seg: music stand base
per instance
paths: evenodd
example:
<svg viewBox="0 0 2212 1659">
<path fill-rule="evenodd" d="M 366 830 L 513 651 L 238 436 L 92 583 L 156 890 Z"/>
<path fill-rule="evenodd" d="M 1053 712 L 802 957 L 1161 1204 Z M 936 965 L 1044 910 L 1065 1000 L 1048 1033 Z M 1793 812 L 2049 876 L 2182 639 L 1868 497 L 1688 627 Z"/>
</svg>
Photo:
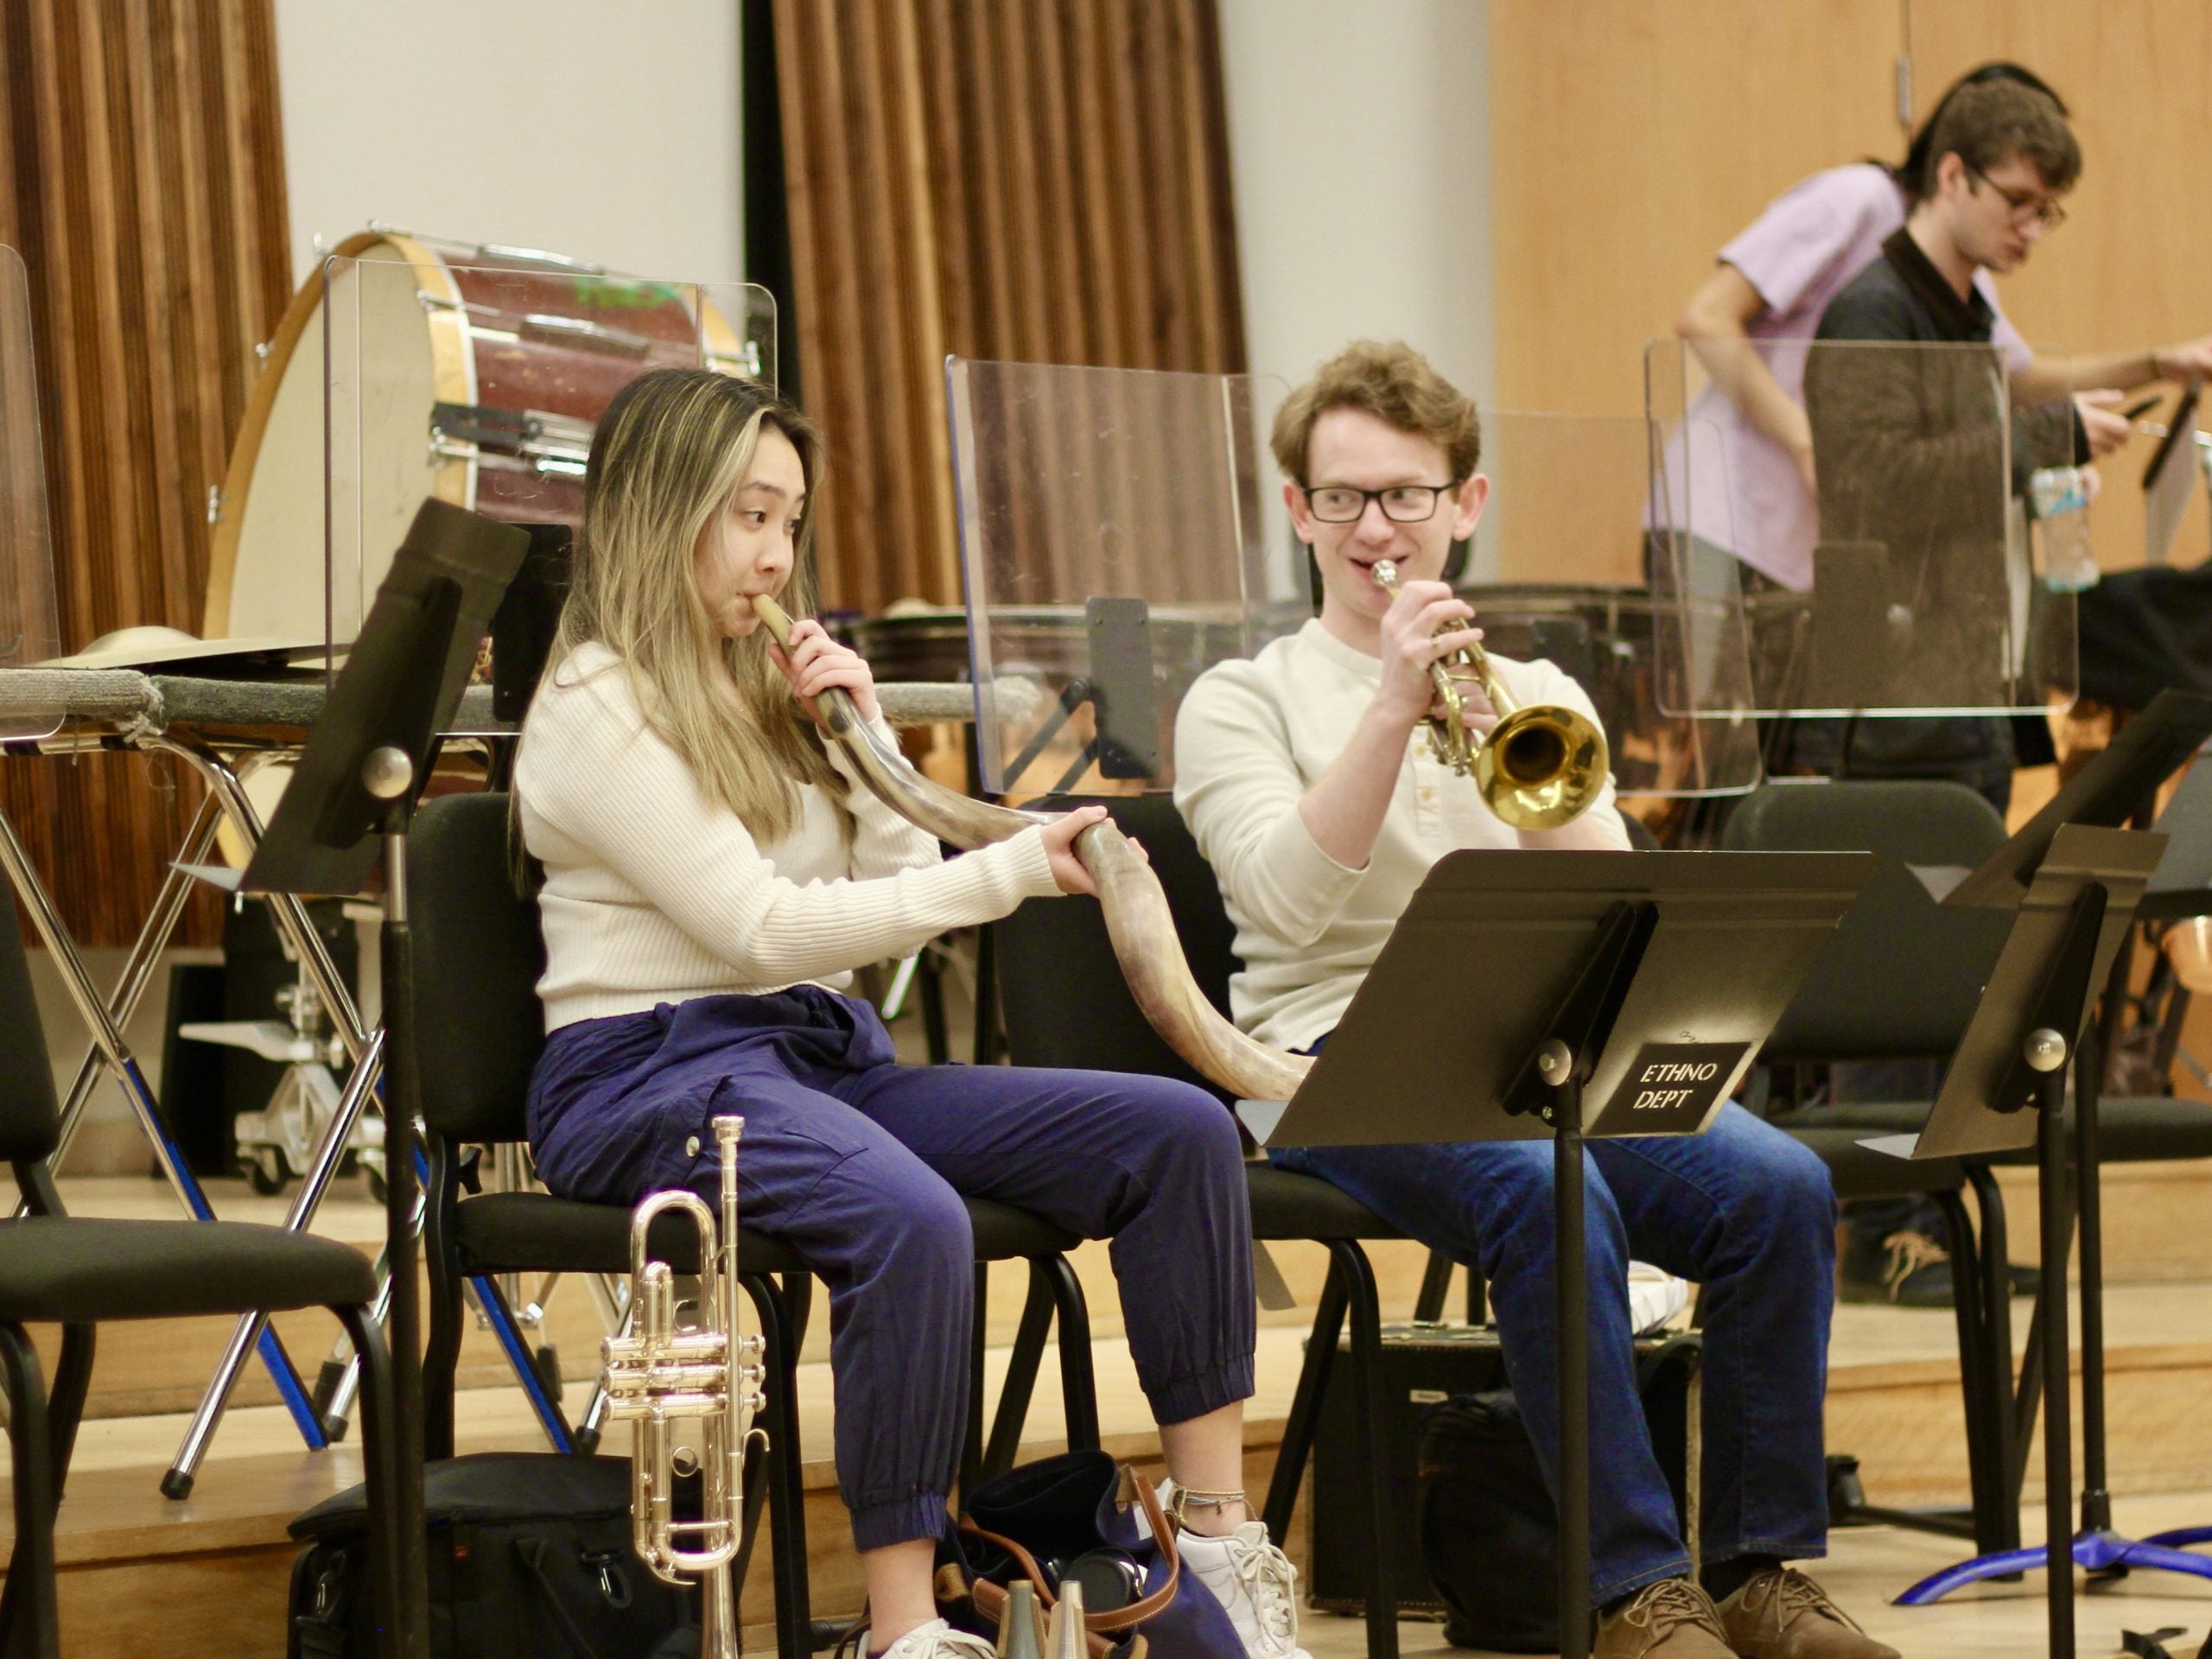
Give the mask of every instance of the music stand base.
<svg viewBox="0 0 2212 1659">
<path fill-rule="evenodd" d="M 2070 1547 L 2074 1566 L 2091 1573 L 2114 1573 L 2137 1567 L 2171 1571 L 2212 1580 L 2212 1557 L 2197 1556 L 2155 1541 L 2133 1541 L 2107 1530 L 2077 1534 Z M 2045 1547 L 2039 1546 L 1982 1556 L 1948 1567 L 1911 1586 L 1895 1599 L 1895 1605 L 1927 1606 L 1965 1585 L 2044 1569 L 2048 1559 Z M 2212 1529 L 2202 1529 L 2200 1534 L 2212 1537 Z"/>
</svg>

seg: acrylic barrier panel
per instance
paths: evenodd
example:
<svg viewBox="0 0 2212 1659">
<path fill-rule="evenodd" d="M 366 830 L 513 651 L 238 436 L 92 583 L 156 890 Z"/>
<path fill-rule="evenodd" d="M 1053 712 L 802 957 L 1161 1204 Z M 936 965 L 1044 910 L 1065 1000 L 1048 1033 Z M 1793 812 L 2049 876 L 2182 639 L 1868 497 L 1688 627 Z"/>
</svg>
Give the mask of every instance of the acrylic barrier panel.
<svg viewBox="0 0 2212 1659">
<path fill-rule="evenodd" d="M 0 244 L 0 672 L 31 666 L 61 654 L 28 284 L 24 266 L 15 249 Z M 9 694 L 0 681 L 0 740 L 43 737 L 58 728 L 63 715 L 59 705 Z"/>
<path fill-rule="evenodd" d="M 2069 405 L 2014 406 L 1999 353 L 1986 345 L 1757 340 L 1718 343 L 1655 342 L 1646 353 L 1647 389 L 1657 442 L 1651 493 L 1653 528 L 1671 533 L 1677 581 L 1695 590 L 1736 566 L 1748 639 L 1751 709 L 1761 713 L 1910 715 L 2040 710 L 2075 688 L 2073 575 L 2048 563 L 2058 542 L 2028 529 L 2033 493 L 2073 461 Z M 1745 411 L 1771 388 L 1802 410 L 1810 453 L 1796 455 Z M 1688 672 L 1719 652 L 1694 620 L 1684 639 Z"/>
<path fill-rule="evenodd" d="M 982 784 L 988 791 L 1019 797 L 1054 791 L 1135 793 L 1173 788 L 1174 721 L 1182 694 L 1209 665 L 1255 651 L 1272 632 L 1289 632 L 1311 613 L 1301 554 L 1294 556 L 1263 437 L 1285 389 L 1277 382 L 1241 377 L 976 361 L 950 359 L 947 380 Z"/>
<path fill-rule="evenodd" d="M 652 280 L 608 274 L 538 256 L 458 250 L 393 232 L 356 254 L 330 257 L 313 281 L 312 316 L 286 361 L 263 449 L 246 499 L 224 503 L 238 528 L 227 630 L 232 634 L 304 637 L 340 647 L 351 641 L 420 502 L 429 495 L 512 523 L 579 525 L 583 474 L 596 422 L 625 385 L 652 369 L 702 367 L 773 384 L 776 347 L 773 302 L 759 288 Z"/>
<path fill-rule="evenodd" d="M 1622 793 L 1690 797 L 1743 792 L 1761 782 L 1760 749 L 1749 705 L 1744 620 L 1732 570 L 1702 589 L 1675 580 L 1673 538 L 1651 533 L 1652 427 L 1643 419 L 1500 410 L 1484 416 L 1482 470 L 1491 487 L 1458 582 L 1486 632 L 1486 648 L 1509 658 L 1547 657 L 1581 684 L 1596 706 L 1610 741 L 1616 785 Z"/>
</svg>

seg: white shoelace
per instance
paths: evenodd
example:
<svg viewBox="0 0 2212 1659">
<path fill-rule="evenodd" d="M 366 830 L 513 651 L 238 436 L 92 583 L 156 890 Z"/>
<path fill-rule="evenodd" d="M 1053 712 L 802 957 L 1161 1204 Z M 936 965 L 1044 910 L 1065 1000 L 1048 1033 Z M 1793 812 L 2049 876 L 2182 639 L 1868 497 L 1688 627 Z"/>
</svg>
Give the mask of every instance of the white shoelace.
<svg viewBox="0 0 2212 1659">
<path fill-rule="evenodd" d="M 1295 1646 L 1296 1630 L 1295 1603 L 1291 1592 L 1298 1572 L 1281 1550 L 1266 1541 L 1257 1523 L 1249 1522 L 1218 1541 L 1225 1546 L 1229 1563 L 1252 1600 L 1260 1631 L 1271 1650 L 1287 1652 Z M 1247 1527 L 1261 1535 L 1256 1538 L 1245 1536 Z"/>
</svg>

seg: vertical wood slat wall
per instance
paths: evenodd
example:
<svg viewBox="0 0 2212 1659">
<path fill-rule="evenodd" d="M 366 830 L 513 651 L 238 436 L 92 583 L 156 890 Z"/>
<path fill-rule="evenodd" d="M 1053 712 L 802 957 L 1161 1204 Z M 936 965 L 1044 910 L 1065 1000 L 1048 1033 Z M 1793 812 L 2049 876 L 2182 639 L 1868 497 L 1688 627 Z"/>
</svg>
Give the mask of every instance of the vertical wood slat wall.
<svg viewBox="0 0 2212 1659">
<path fill-rule="evenodd" d="M 943 369 L 944 356 L 1166 370 L 1241 372 L 1244 357 L 1217 26 L 1211 0 L 775 0 L 774 17 L 794 272 L 797 347 L 810 411 L 827 429 L 833 471 L 820 526 L 824 603 L 873 612 L 901 597 L 956 604 L 960 596 Z"/>
<path fill-rule="evenodd" d="M 254 344 L 267 338 L 289 294 L 286 207 L 271 0 L 7 0 L 0 14 L 0 238 L 22 252 L 29 272 L 62 644 L 73 650 L 112 628 L 143 623 L 197 629 L 208 563 L 207 492 L 219 482 L 255 371 Z M 124 944 L 135 933 L 198 794 L 193 782 L 139 756 L 0 760 L 0 803 L 24 837 L 80 943 Z M 216 906 L 200 903 L 186 924 L 194 941 L 213 939 Z"/>
</svg>

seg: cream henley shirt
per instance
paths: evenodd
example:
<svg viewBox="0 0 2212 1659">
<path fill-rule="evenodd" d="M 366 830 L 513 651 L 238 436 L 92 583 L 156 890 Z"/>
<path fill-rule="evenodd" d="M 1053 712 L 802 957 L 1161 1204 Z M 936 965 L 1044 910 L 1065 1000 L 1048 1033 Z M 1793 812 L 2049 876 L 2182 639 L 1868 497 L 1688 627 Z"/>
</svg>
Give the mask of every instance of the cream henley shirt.
<svg viewBox="0 0 2212 1659">
<path fill-rule="evenodd" d="M 831 760 L 854 783 L 848 803 L 856 824 L 849 845 L 840 830 L 837 804 L 818 786 L 801 785 L 802 820 L 785 838 L 762 847 L 734 813 L 704 798 L 690 767 L 643 719 L 620 658 L 607 646 L 588 644 L 545 675 L 524 722 L 515 777 L 524 845 L 546 870 L 540 901 L 548 963 L 538 987 L 548 1029 L 712 994 L 765 994 L 803 982 L 842 991 L 858 966 L 911 952 L 942 931 L 1001 918 L 1027 898 L 1058 892 L 1040 835 L 1034 830 L 946 861 L 935 840 L 890 810 L 861 785 L 834 746 Z"/>
<path fill-rule="evenodd" d="M 1472 779 L 1458 776 L 1431 754 L 1425 725 L 1414 730 L 1388 812 L 1365 868 L 1342 866 L 1316 844 L 1299 813 L 1299 800 L 1346 747 L 1381 683 L 1381 661 L 1333 638 L 1316 619 L 1248 659 L 1224 662 L 1203 675 L 1181 702 L 1175 734 L 1175 800 L 1218 880 L 1245 969 L 1230 981 L 1231 1012 L 1241 1027 L 1268 1046 L 1301 1050 L 1332 1030 L 1430 867 L 1446 853 L 1461 849 L 1514 849 L 1524 842 L 1484 806 Z M 1526 663 L 1491 657 L 1507 690 L 1522 702 L 1562 702 L 1597 719 L 1582 688 L 1548 660 Z M 1589 813 L 1628 849 L 1610 777 Z"/>
</svg>

